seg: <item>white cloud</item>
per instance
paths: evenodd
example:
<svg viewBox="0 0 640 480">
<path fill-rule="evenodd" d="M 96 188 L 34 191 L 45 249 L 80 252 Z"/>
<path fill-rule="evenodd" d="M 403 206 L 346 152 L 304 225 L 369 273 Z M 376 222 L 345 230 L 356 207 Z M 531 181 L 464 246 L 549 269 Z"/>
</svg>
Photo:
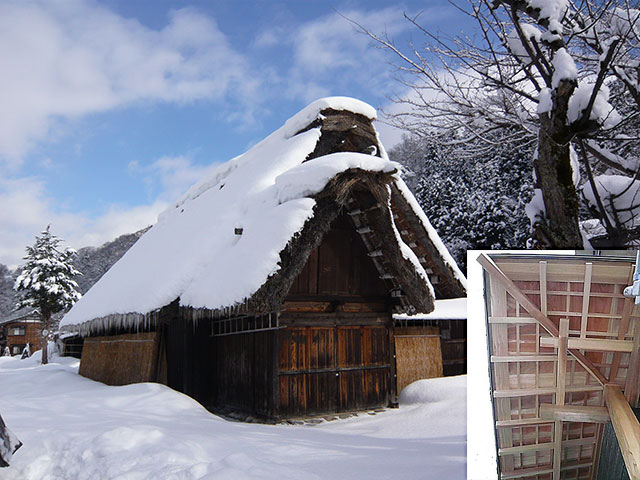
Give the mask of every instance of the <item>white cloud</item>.
<svg viewBox="0 0 640 480">
<path fill-rule="evenodd" d="M 140 176 L 147 189 L 148 194 L 150 198 L 157 198 L 169 202 L 175 201 L 195 183 L 203 178 L 213 169 L 220 165 L 216 163 L 206 166 L 196 165 L 189 156 L 185 155 L 178 156 L 164 156 L 147 165 L 140 165 L 138 161 L 129 162 L 129 170 L 132 174 Z"/>
<path fill-rule="evenodd" d="M 381 10 L 367 12 L 355 10 L 332 14 L 303 24 L 289 34 L 288 40 L 293 50 L 293 63 L 287 78 L 289 95 L 309 102 L 327 94 L 340 95 L 346 93 L 335 89 L 350 90 L 355 85 L 364 90 L 368 89 L 379 96 L 383 87 L 394 86 L 394 81 L 391 76 L 386 53 L 372 47 L 372 40 L 367 36 L 357 31 L 355 26 L 348 20 L 356 22 L 376 34 L 386 33 L 392 36 L 410 29 L 411 25 L 404 19 L 402 10 L 397 8 L 386 8 Z M 333 85 L 334 91 L 328 91 L 323 85 Z"/>
<path fill-rule="evenodd" d="M 122 234 L 133 232 L 148 225 L 155 223 L 158 214 L 167 207 L 168 203 L 162 200 L 157 200 L 145 205 L 129 208 L 125 206 L 112 205 L 101 215 L 95 218 L 85 213 L 71 213 L 59 209 L 54 199 L 47 194 L 44 182 L 35 177 L 13 178 L 0 178 L 0 219 L 1 230 L 0 255 L 0 262 L 15 268 L 20 262 L 25 253 L 25 247 L 32 244 L 36 235 L 50 223 L 53 233 L 66 240 L 66 244 L 78 247 L 93 245 L 97 246 Z"/>
<path fill-rule="evenodd" d="M 71 119 L 141 101 L 188 102 L 197 99 L 220 100 L 232 94 L 248 105 L 259 84 L 258 76 L 249 74 L 251 68 L 246 59 L 231 47 L 213 19 L 188 8 L 171 11 L 166 27 L 156 30 L 146 27 L 134 19 L 124 18 L 88 0 L 73 0 L 64 2 L 0 2 L 0 29 L 2 36 L 0 47 L 0 155 L 15 166 L 35 143 L 49 135 L 59 119 Z"/>
<path fill-rule="evenodd" d="M 283 38 L 286 38 L 286 34 L 283 28 L 273 28 L 259 33 L 255 38 L 253 44 L 255 47 L 262 48 L 270 48 L 280 44 Z"/>
<path fill-rule="evenodd" d="M 335 13 L 317 20 L 303 24 L 294 36 L 293 40 L 295 48 L 294 57 L 296 64 L 308 72 L 314 72 L 344 68 L 362 67 L 364 59 L 371 56 L 376 57 L 375 50 L 370 48 L 371 40 L 365 35 L 356 31 L 355 27 L 349 20 L 357 23 L 377 34 L 386 33 L 392 36 L 410 28 L 410 24 L 405 20 L 401 10 L 397 8 L 390 7 L 385 9 L 371 12 L 365 12 L 353 10 L 342 13 Z M 365 61 L 366 66 L 371 66 Z"/>
<path fill-rule="evenodd" d="M 182 195 L 196 182 L 200 180 L 220 165 L 216 163 L 206 166 L 198 165 L 187 155 L 161 157 L 148 165 L 141 165 L 136 161 L 129 163 L 129 172 L 139 178 L 148 190 L 148 200 L 145 204 L 134 206 L 114 204 L 108 205 L 102 213 L 96 216 L 83 212 L 70 212 L 63 210 L 57 202 L 46 192 L 46 185 L 41 179 L 34 177 L 12 178 L 4 178 L 0 174 L 0 203 L 3 207 L 0 211 L 0 262 L 13 267 L 21 263 L 26 245 L 32 244 L 34 238 L 47 224 L 51 224 L 53 233 L 66 240 L 67 244 L 77 248 L 88 246 L 98 246 L 125 233 L 131 233 L 155 223 L 159 214 Z"/>
</svg>

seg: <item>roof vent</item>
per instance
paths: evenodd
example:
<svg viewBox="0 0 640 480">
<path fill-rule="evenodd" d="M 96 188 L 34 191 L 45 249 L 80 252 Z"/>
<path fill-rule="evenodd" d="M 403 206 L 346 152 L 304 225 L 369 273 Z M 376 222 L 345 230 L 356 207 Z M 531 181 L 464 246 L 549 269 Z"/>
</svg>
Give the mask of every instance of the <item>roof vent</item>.
<svg viewBox="0 0 640 480">
<path fill-rule="evenodd" d="M 242 235 L 243 233 L 243 228 L 239 227 L 236 227 L 234 230 L 235 235 Z"/>
</svg>

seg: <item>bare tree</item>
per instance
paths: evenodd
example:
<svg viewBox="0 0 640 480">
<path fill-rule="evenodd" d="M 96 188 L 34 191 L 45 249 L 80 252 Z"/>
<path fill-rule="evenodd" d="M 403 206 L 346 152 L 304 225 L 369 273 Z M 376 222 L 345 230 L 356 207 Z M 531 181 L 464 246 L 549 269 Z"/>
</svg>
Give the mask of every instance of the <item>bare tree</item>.
<svg viewBox="0 0 640 480">
<path fill-rule="evenodd" d="M 638 34 L 640 30 L 640 11 L 628 1 L 566 0 L 474 0 L 458 8 L 460 13 L 471 17 L 477 27 L 477 37 L 459 35 L 451 38 L 435 34 L 422 26 L 418 17 L 405 16 L 423 35 L 426 43 L 421 49 L 411 45 L 406 49 L 395 44 L 385 35 L 377 35 L 356 24 L 358 28 L 398 57 L 402 81 L 410 90 L 410 95 L 394 100 L 404 105 L 402 112 L 389 115 L 391 123 L 420 135 L 437 137 L 453 130 L 461 133 L 457 137 L 469 139 L 469 159 L 476 157 L 479 143 L 491 152 L 493 131 L 504 130 L 511 133 L 501 140 L 515 145 L 527 137 L 538 142 L 533 164 L 536 192 L 527 209 L 532 222 L 532 239 L 538 247 L 581 248 L 585 231 L 595 246 L 628 245 L 638 241 L 640 230 L 640 165 L 638 154 L 638 116 L 640 112 L 640 70 L 638 66 Z"/>
</svg>

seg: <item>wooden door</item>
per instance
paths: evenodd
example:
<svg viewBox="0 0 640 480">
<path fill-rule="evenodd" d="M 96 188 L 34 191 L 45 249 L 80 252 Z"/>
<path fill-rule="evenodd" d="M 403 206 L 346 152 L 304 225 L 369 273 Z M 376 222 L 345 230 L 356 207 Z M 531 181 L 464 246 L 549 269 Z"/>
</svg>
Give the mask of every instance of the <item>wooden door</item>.
<svg viewBox="0 0 640 480">
<path fill-rule="evenodd" d="M 390 375 L 390 361 L 388 328 L 384 326 L 342 326 L 338 327 L 299 327 L 283 329 L 280 334 L 279 377 L 279 409 L 282 416 L 306 415 L 364 409 L 387 405 L 389 401 Z"/>
</svg>

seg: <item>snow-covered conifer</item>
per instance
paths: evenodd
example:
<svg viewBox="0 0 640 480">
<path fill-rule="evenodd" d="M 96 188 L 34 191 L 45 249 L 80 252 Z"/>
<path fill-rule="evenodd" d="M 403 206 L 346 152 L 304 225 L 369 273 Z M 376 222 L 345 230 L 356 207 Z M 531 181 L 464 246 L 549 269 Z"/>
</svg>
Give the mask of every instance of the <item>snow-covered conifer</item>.
<svg viewBox="0 0 640 480">
<path fill-rule="evenodd" d="M 74 249 L 68 248 L 61 252 L 58 247 L 62 240 L 50 233 L 50 225 L 37 237 L 34 246 L 26 246 L 27 254 L 24 258 L 26 262 L 15 283 L 14 288 L 22 296 L 16 308 L 29 307 L 35 308 L 39 312 L 42 322 L 42 363 L 47 364 L 47 339 L 52 332 L 51 315 L 70 308 L 82 296 L 77 290 L 78 284 L 71 278 L 81 273 L 70 263 L 71 256 L 76 253 Z"/>
</svg>

